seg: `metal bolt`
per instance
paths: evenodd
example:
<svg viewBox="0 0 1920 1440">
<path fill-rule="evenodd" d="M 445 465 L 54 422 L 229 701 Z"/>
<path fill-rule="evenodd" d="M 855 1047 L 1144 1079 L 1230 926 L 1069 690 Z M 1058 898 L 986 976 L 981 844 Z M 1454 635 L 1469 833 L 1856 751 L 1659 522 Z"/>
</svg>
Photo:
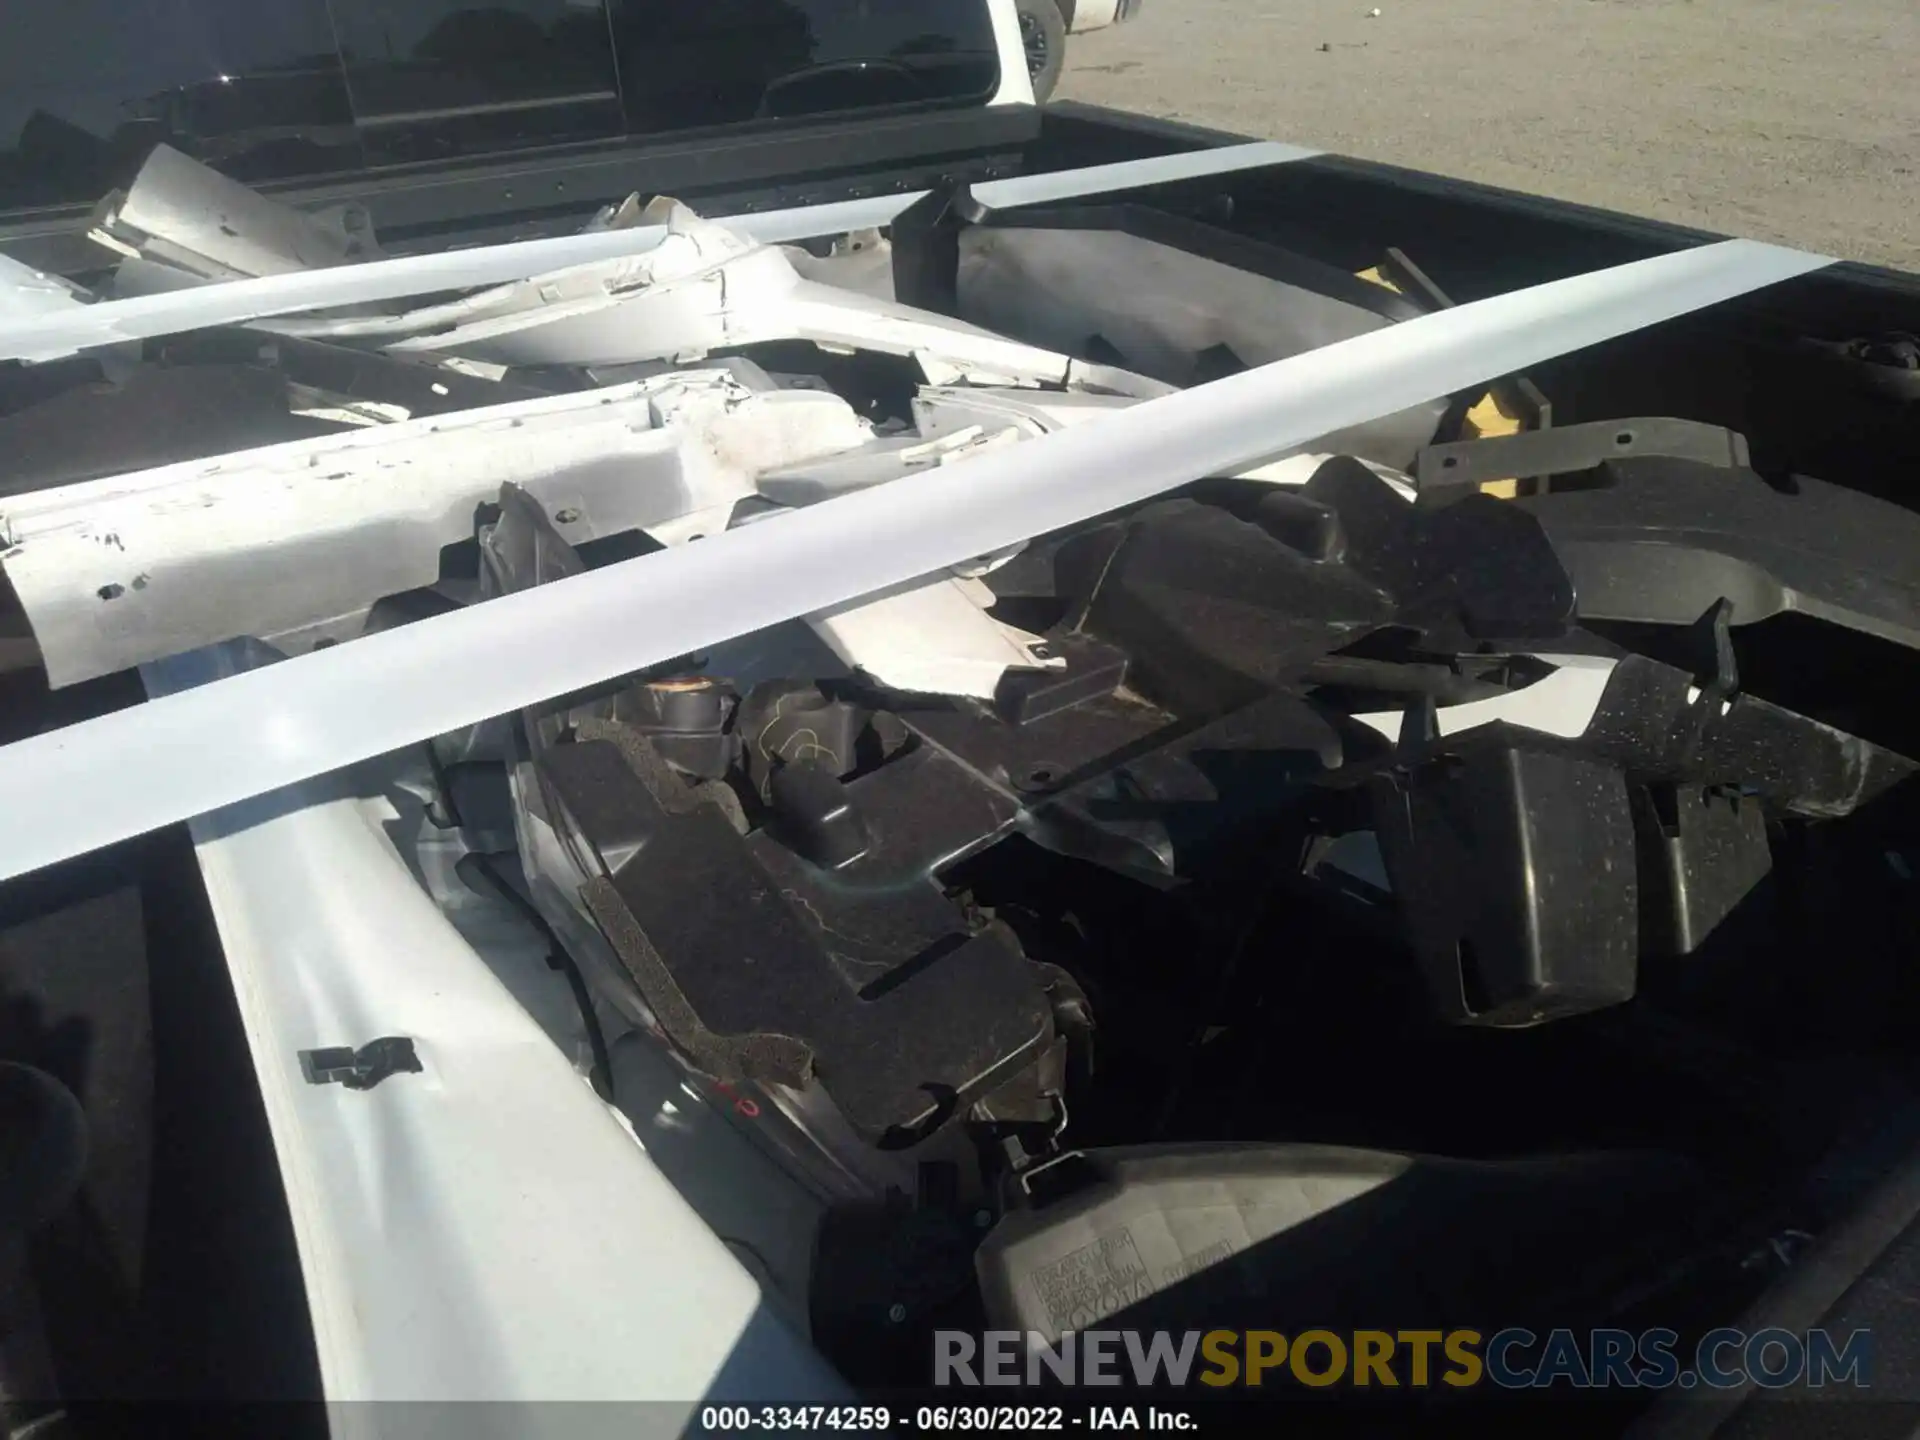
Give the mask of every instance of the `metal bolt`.
<svg viewBox="0 0 1920 1440">
<path fill-rule="evenodd" d="M 973 1217 L 973 1221 L 976 1228 L 988 1228 L 992 1222 L 992 1213 L 984 1208 L 976 1211 Z"/>
<path fill-rule="evenodd" d="M 890 1306 L 887 1316 L 889 1322 L 895 1324 L 903 1323 L 907 1315 L 907 1310 L 904 1304 L 896 1302 Z"/>
</svg>

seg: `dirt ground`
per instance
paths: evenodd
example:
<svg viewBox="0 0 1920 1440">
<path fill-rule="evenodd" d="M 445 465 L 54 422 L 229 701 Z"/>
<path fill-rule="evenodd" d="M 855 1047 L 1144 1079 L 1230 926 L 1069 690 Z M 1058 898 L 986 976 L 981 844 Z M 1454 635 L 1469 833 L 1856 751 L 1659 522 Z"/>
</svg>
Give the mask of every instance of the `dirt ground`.
<svg viewBox="0 0 1920 1440">
<path fill-rule="evenodd" d="M 1376 19 L 1372 0 L 1148 0 L 1133 23 L 1073 37 L 1058 97 L 1113 105 L 1681 223 L 1720 233 L 1777 241 L 1828 254 L 1920 271 L 1920 0 L 1379 0 Z"/>
</svg>

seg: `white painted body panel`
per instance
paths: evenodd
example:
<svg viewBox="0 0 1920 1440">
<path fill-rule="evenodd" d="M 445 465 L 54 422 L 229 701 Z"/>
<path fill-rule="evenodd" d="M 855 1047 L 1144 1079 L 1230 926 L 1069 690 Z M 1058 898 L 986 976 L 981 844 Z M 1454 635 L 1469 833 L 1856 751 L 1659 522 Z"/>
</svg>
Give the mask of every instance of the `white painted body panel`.
<svg viewBox="0 0 1920 1440">
<path fill-rule="evenodd" d="M 262 448 L 0 500 L 6 571 L 40 642 L 52 685 L 65 685 L 229 638 L 242 615 L 250 637 L 281 644 L 345 638 L 375 600 L 436 582 L 442 547 L 472 538 L 476 506 L 497 501 L 502 483 L 520 485 L 545 504 L 576 543 L 641 527 L 672 541 L 725 527 L 732 504 L 753 492 L 758 473 L 849 449 L 870 440 L 871 430 L 838 395 L 750 388 L 725 370 L 713 369 Z"/>
<path fill-rule="evenodd" d="M 678 1401 L 639 1414 L 641 1433 L 675 1434 L 702 1396 L 826 1401 L 844 1393 L 832 1371 L 765 1306 L 758 1284 L 652 1163 L 626 1121 L 600 1101 L 524 1005 L 427 895 L 396 842 L 421 816 L 396 795 L 406 762 L 387 760 L 194 822 L 194 843 L 245 1022 L 299 1246 L 326 1393 L 331 1401 Z M 305 1081 L 297 1052 L 390 1036 L 412 1037 L 425 1068 L 360 1091 Z M 465 1434 L 579 1433 L 563 1409 L 526 1404 L 464 1415 Z M 209 679 L 237 664 L 231 648 L 184 657 L 147 673 L 156 692 Z M 409 1433 L 405 1412 L 349 1405 L 337 1413 L 359 1434 Z"/>
</svg>

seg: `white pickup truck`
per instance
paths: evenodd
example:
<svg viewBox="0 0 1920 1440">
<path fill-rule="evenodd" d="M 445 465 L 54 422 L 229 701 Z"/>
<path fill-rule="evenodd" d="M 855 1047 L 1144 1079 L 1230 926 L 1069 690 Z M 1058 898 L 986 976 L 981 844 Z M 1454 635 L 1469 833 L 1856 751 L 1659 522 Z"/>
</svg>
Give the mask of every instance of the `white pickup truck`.
<svg viewBox="0 0 1920 1440">
<path fill-rule="evenodd" d="M 1754 1434 L 1756 1393 L 1913 1400 L 1855 1341 L 1909 1353 L 1919 1120 L 1920 752 L 1920 279 L 1321 153 L 1035 97 L 1015 0 L 493 0 L 481 9 L 394 0 L 187 1 L 115 11 L 71 1 L 0 9 L 11 132 L 0 132 L 0 1435 L 12 1440 L 164 1428 L 400 1437 L 1117 1427 L 1391 1433 L 1443 1419 L 1473 1433 Z"/>
</svg>

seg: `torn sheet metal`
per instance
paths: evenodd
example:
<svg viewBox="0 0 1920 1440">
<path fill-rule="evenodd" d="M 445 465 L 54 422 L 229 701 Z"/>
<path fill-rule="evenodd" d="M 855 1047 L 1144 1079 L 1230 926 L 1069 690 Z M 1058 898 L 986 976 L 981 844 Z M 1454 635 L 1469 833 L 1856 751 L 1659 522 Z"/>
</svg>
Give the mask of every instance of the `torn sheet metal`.
<svg viewBox="0 0 1920 1440">
<path fill-rule="evenodd" d="M 1139 402 L 1134 397 L 1073 391 L 1039 392 L 987 387 L 958 387 L 924 386 L 914 400 L 914 414 L 919 433 L 930 440 L 972 427 L 987 429 L 1010 427 L 1027 436 L 1037 436 L 1109 415 Z"/>
<path fill-rule="evenodd" d="M 96 207 L 89 238 L 120 256 L 160 263 L 199 280 L 225 280 L 276 275 L 340 265 L 378 256 L 371 220 L 363 206 L 353 205 L 313 214 L 274 201 L 163 144 L 156 146 L 127 191 L 111 193 Z"/>
<path fill-rule="evenodd" d="M 437 582 L 443 547 L 473 538 L 476 507 L 496 500 L 503 482 L 520 485 L 547 507 L 564 533 L 575 543 L 639 528 L 670 544 L 725 529 L 733 504 L 753 493 L 758 473 L 864 444 L 872 431 L 836 394 L 778 388 L 752 366 L 681 372 L 608 390 L 524 402 L 297 442 L 41 491 L 0 501 L 5 570 L 37 636 L 52 685 L 62 686 L 244 634 L 292 649 L 357 635 L 368 609 L 380 599 Z"/>
<path fill-rule="evenodd" d="M 1068 357 L 929 312 L 801 278 L 784 250 L 747 240 L 674 204 L 666 209 L 668 236 L 657 249 L 633 260 L 560 272 L 475 299 L 489 312 L 450 328 L 399 340 L 388 347 L 396 353 L 453 354 L 511 366 L 597 366 L 658 359 L 693 360 L 716 350 L 780 340 L 805 340 L 830 348 L 904 355 L 927 354 L 937 362 L 972 372 L 1059 385 L 1067 378 Z"/>
<path fill-rule="evenodd" d="M 930 467 L 952 464 L 976 454 L 1113 414 L 1138 403 L 1140 398 L 1097 392 L 930 385 L 921 387 L 912 403 L 917 430 L 911 435 L 882 437 L 854 450 L 768 472 L 761 477 L 759 491 L 764 498 L 784 506 L 806 505 L 894 480 Z M 1172 389 L 1147 382 L 1164 394 Z"/>
<path fill-rule="evenodd" d="M 1130 397 L 1080 392 L 932 385 L 921 387 L 913 403 L 916 434 L 880 438 L 859 449 L 766 473 L 758 487 L 763 498 L 788 506 L 809 505 L 1004 446 L 1123 410 L 1140 402 Z"/>
<path fill-rule="evenodd" d="M 1172 392 L 1175 387 L 1108 365 L 1068 358 L 1066 362 L 1064 384 L 1071 391 L 1145 399 Z M 1020 387 L 1029 391 L 1040 382 L 1035 375 L 995 375 L 990 369 L 945 358 L 933 351 L 921 350 L 913 355 L 927 384 L 938 386 L 995 387 Z"/>
<path fill-rule="evenodd" d="M 635 192 L 616 203 L 603 206 L 581 229 L 581 233 L 593 233 L 632 228 L 646 222 L 644 218 L 645 207 Z"/>
<path fill-rule="evenodd" d="M 1166 491 L 1198 476 L 1243 470 L 1325 434 L 1824 267 L 1830 259 L 1755 242 L 1727 241 L 1591 273 L 1460 306 L 1134 407 L 1095 425 L 1076 427 L 661 552 L 315 653 L 0 748 L 0 792 L 22 822 L 0 828 L 0 878 L 6 878 L 440 734 L 620 676 L 799 615 L 820 612 Z"/>
<path fill-rule="evenodd" d="M 382 302 L 441 291 L 496 285 L 539 273 L 644 253 L 665 238 L 659 227 L 635 227 L 259 277 L 99 304 L 67 315 L 0 324 L 0 359 L 50 360 L 96 346 L 316 309 Z M 1320 152 L 1274 142 L 1260 142 L 991 182 L 974 188 L 982 203 L 1004 207 L 1257 169 L 1310 157 Z M 778 243 L 883 226 L 927 193 L 920 192 L 728 217 L 729 228 L 764 243 Z"/>
<path fill-rule="evenodd" d="M 820 257 L 799 246 L 784 247 L 788 258 L 803 278 L 886 301 L 896 300 L 891 241 L 877 229 L 866 229 L 837 237 L 828 256 Z"/>
<path fill-rule="evenodd" d="M 290 653 L 356 636 L 377 600 L 436 582 L 443 547 L 471 537 L 475 507 L 495 500 L 500 482 L 523 486 L 574 543 L 638 528 L 669 544 L 725 529 L 737 502 L 753 494 L 785 506 L 808 504 L 1045 432 L 1062 414 L 1096 416 L 1133 401 L 1065 392 L 931 390 L 918 410 L 937 435 L 875 439 L 839 397 L 813 390 L 778 392 L 759 368 L 735 359 L 723 370 L 675 372 L 590 397 L 524 403 L 446 416 L 438 429 L 394 432 L 372 449 L 329 437 L 152 470 L 0 503 L 0 524 L 19 546 L 7 565 L 40 638 L 51 681 L 57 687 L 230 637 L 237 627 Z M 957 581 L 936 581 L 810 620 L 840 658 L 890 689 L 989 698 L 1007 668 L 1043 668 L 1060 662 L 1034 655 L 1040 639 L 987 617 L 992 595 Z M 368 426 L 406 421 L 399 407 L 318 408 Z M 939 425 L 950 410 L 1000 427 Z"/>
<path fill-rule="evenodd" d="M 259 327 L 281 334 L 313 338 L 402 340 L 412 336 L 488 335 L 487 321 L 502 322 L 509 332 L 523 325 L 563 323 L 605 308 L 641 291 L 665 289 L 680 281 L 713 274 L 720 265 L 758 251 L 758 244 L 729 227 L 706 221 L 678 203 L 662 197 L 640 211 L 640 227 L 660 233 L 658 244 L 642 253 L 539 274 L 457 299 L 394 314 L 285 319 L 265 322 Z M 459 348 L 425 343 L 421 348 Z"/>
<path fill-rule="evenodd" d="M 634 224 L 662 231 L 660 244 L 642 254 L 544 273 L 454 300 L 392 314 L 278 318 L 260 322 L 259 327 L 283 335 L 331 339 L 405 340 L 409 337 L 445 333 L 450 343 L 422 343 L 424 349 L 460 348 L 451 341 L 482 322 L 520 315 L 542 324 L 569 321 L 645 290 L 711 272 L 723 262 L 745 256 L 759 246 L 732 226 L 702 219 L 687 207 L 662 196 L 636 212 Z M 818 259 L 796 245 L 779 248 L 793 269 L 804 279 L 887 302 L 892 302 L 891 246 L 873 230 L 842 237 L 833 256 Z"/>
</svg>

